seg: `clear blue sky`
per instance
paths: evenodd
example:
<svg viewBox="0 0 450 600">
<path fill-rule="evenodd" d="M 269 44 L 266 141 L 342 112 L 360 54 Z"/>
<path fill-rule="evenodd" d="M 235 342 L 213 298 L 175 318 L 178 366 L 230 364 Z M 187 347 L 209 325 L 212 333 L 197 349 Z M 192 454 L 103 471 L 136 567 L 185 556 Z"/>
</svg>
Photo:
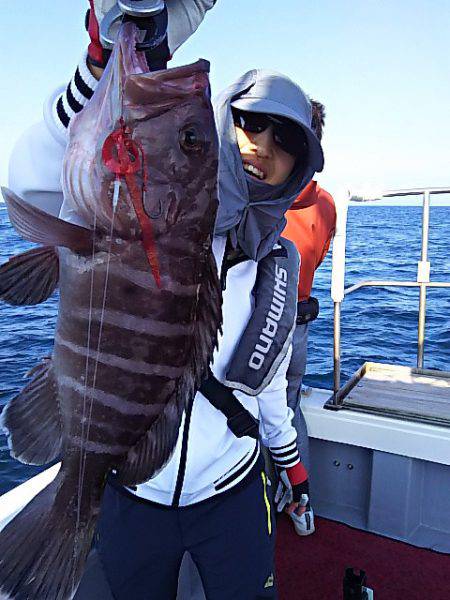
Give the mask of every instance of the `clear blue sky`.
<svg viewBox="0 0 450 600">
<path fill-rule="evenodd" d="M 387 188 L 423 185 L 450 185 L 450 0 L 243 0 L 217 0 L 217 4 L 195 35 L 175 54 L 174 65 L 192 61 L 202 56 L 212 61 L 212 91 L 218 91 L 248 69 L 264 66 L 284 72 L 300 84 L 307 93 L 326 104 L 327 114 L 324 142 L 326 168 L 319 180 L 332 191 L 340 185 L 357 185 L 375 183 Z M 26 127 L 40 119 L 44 98 L 58 85 L 69 79 L 88 39 L 83 26 L 87 0 L 35 0 L 31 1 L 1 0 L 0 37 L 1 85 L 0 92 L 1 135 L 0 158 L 0 184 L 6 184 L 8 155 L 14 142 Z"/>
</svg>

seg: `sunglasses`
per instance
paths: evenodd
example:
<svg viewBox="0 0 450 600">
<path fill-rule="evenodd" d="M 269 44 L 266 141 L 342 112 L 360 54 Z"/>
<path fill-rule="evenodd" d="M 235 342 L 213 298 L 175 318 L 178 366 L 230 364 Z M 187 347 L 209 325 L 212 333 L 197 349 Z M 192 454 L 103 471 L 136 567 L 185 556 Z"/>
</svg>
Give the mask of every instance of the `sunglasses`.
<svg viewBox="0 0 450 600">
<path fill-rule="evenodd" d="M 234 123 L 236 126 L 247 132 L 256 134 L 264 132 L 270 126 L 272 126 L 274 143 L 284 151 L 293 156 L 298 157 L 307 155 L 308 149 L 308 145 L 305 133 L 301 127 L 290 120 L 286 118 L 268 114 L 244 111 L 232 108 Z"/>
</svg>

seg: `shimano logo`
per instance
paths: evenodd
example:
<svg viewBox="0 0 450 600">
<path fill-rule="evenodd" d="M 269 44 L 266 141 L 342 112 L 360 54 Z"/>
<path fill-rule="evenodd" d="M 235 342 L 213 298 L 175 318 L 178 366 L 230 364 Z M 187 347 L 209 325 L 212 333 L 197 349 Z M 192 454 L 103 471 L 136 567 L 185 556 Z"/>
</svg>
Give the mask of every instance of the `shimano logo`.
<svg viewBox="0 0 450 600">
<path fill-rule="evenodd" d="M 260 370 L 264 363 L 265 358 L 271 347 L 278 329 L 278 325 L 283 313 L 286 300 L 288 273 L 284 268 L 275 265 L 275 279 L 273 296 L 269 312 L 266 318 L 266 324 L 259 337 L 259 342 L 256 344 L 255 349 L 250 358 L 248 365 L 254 370 Z"/>
</svg>

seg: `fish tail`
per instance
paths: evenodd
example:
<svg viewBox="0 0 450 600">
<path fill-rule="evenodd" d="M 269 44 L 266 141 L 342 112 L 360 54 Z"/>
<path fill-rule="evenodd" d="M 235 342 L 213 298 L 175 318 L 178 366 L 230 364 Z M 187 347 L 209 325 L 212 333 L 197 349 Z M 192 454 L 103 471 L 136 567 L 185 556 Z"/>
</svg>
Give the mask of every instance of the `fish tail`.
<svg viewBox="0 0 450 600">
<path fill-rule="evenodd" d="M 72 478 L 61 469 L 54 481 L 38 494 L 0 533 L 0 599 L 5 600 L 71 600 L 75 594 L 81 579 L 85 563 L 90 549 L 100 505 L 101 490 L 97 484 L 97 490 L 90 488 L 87 496 L 79 501 Z"/>
</svg>

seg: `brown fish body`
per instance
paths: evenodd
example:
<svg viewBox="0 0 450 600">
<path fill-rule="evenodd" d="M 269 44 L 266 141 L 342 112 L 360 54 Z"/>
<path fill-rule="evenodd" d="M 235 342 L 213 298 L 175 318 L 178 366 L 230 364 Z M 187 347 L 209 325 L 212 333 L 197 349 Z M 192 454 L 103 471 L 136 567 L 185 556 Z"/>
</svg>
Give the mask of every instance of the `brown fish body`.
<svg viewBox="0 0 450 600">
<path fill-rule="evenodd" d="M 4 192 L 12 223 L 25 238 L 46 246 L 29 252 L 0 267 L 0 297 L 17 304 L 36 303 L 46 299 L 57 284 L 59 263 L 60 302 L 53 354 L 32 371 L 33 378 L 20 395 L 13 399 L 1 417 L 14 455 L 21 461 L 41 465 L 60 457 L 63 465 L 55 480 L 42 492 L 0 533 L 0 598 L 65 600 L 74 596 L 90 546 L 107 474 L 114 469 L 120 482 L 128 486 L 148 480 L 167 463 L 175 445 L 184 408 L 197 390 L 211 360 L 221 318 L 220 289 L 211 245 L 217 202 L 217 142 L 210 100 L 206 61 L 156 74 L 144 74 L 142 62 L 134 52 L 135 30 L 129 23 L 123 30 L 108 70 L 90 104 L 74 121 L 63 169 L 63 186 L 66 202 L 86 224 L 86 228 L 64 222 L 29 206 L 8 191 Z M 24 273 L 27 280 L 16 282 Z"/>
<path fill-rule="evenodd" d="M 176 387 L 189 368 L 195 332 L 194 319 L 200 283 L 191 271 L 184 270 L 181 281 L 164 279 L 165 289 L 158 289 L 151 274 L 142 244 L 138 241 L 116 246 L 123 251 L 117 254 L 113 251 L 109 258 L 106 252 L 97 253 L 94 258 L 79 256 L 66 249 L 60 250 L 61 275 L 60 280 L 60 304 L 53 356 L 53 368 L 58 387 L 67 445 L 72 445 L 75 451 L 82 445 L 86 453 L 110 455 L 112 466 L 117 467 L 129 451 L 162 413 L 167 403 L 175 400 Z M 88 420 L 89 424 L 89 437 L 85 440 Z M 153 474 L 150 470 L 147 479 Z"/>
<path fill-rule="evenodd" d="M 100 178 L 88 177 L 88 181 L 100 182 L 100 201 L 91 209 L 90 220 L 95 216 L 103 248 L 92 257 L 75 255 L 67 250 L 62 251 L 60 309 L 55 344 L 55 377 L 64 392 L 61 396 L 71 422 L 69 439 L 76 449 L 83 440 L 86 401 L 89 405 L 89 439 L 84 442 L 84 451 L 111 455 L 113 465 L 118 468 L 130 450 L 155 421 L 161 418 L 168 403 L 173 402 L 177 423 L 194 385 L 192 366 L 195 351 L 196 317 L 201 288 L 214 274 L 211 240 L 216 209 L 217 147 L 212 112 L 207 96 L 205 65 L 204 61 L 190 67 L 184 67 L 162 74 L 156 83 L 151 75 L 132 75 L 124 86 L 124 118 L 133 140 L 142 151 L 142 169 L 136 173 L 133 182 L 141 195 L 143 208 L 150 221 L 158 260 L 161 283 L 157 285 L 139 235 L 140 225 L 131 202 L 128 180 L 121 180 L 116 216 L 109 215 L 116 178 L 107 170 L 97 154 L 91 168 Z M 70 178 L 73 165 L 77 166 L 79 153 L 92 141 L 72 131 L 73 139 L 66 158 L 66 182 Z M 87 190 L 72 186 L 72 201 L 82 209 L 81 197 L 90 199 L 95 196 Z M 148 468 L 144 481 L 162 467 L 161 460 Z M 90 115 L 88 109 L 75 125 L 80 132 L 84 131 L 82 117 L 89 121 Z M 181 83 L 179 90 L 173 95 L 174 81 Z M 178 398 L 180 387 L 185 390 L 185 398 Z M 194 137 L 185 144 L 186 133 Z M 109 407 L 105 424 L 105 405 Z M 111 221 L 102 226 L 102 218 Z M 171 86 L 167 92 L 167 79 Z"/>
</svg>

